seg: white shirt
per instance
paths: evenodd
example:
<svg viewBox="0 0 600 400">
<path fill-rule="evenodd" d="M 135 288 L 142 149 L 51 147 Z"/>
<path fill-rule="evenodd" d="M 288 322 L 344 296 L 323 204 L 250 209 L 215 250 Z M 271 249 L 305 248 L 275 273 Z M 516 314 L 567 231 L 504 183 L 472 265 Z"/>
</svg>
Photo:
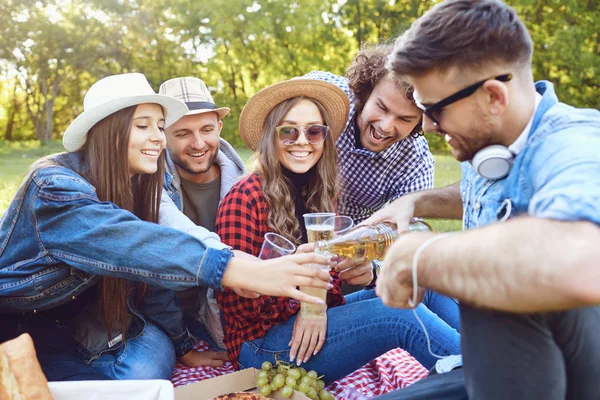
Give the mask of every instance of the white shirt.
<svg viewBox="0 0 600 400">
<path fill-rule="evenodd" d="M 519 154 L 523 149 L 526 145 L 527 141 L 534 117 L 542 97 L 539 93 L 535 92 L 535 104 L 530 118 L 526 126 L 523 131 L 519 136 L 508 148 L 515 156 Z"/>
</svg>

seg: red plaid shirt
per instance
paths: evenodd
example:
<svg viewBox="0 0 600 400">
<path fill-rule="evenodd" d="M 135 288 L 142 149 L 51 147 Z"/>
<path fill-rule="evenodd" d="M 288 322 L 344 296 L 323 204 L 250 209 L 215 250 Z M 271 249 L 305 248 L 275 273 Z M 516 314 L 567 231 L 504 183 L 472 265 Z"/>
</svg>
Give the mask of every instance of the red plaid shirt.
<svg viewBox="0 0 600 400">
<path fill-rule="evenodd" d="M 265 234 L 272 231 L 267 224 L 267 213 L 269 206 L 264 197 L 261 186 L 261 180 L 258 175 L 252 174 L 236 183 L 222 200 L 218 211 L 216 223 L 216 230 L 222 241 L 236 249 L 257 256 L 260 252 Z M 224 342 L 228 350 L 229 358 L 236 368 L 241 346 L 244 342 L 264 337 L 267 331 L 273 326 L 286 321 L 296 314 L 300 308 L 300 303 L 293 299 L 285 297 L 261 296 L 257 299 L 250 299 L 238 296 L 230 289 L 226 289 L 217 295 L 218 304 L 224 315 L 225 325 L 225 333 Z M 330 272 L 334 278 L 333 289 L 328 292 L 327 299 L 328 307 L 334 307 L 346 303 L 341 291 L 341 281 L 336 272 Z"/>
</svg>

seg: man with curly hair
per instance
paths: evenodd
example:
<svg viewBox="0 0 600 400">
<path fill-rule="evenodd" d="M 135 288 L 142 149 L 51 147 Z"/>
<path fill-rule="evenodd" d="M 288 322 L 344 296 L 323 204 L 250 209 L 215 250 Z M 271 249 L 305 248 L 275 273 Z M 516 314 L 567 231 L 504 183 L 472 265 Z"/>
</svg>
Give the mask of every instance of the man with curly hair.
<svg viewBox="0 0 600 400">
<path fill-rule="evenodd" d="M 361 50 L 346 72 L 346 77 L 341 77 L 324 71 L 313 71 L 303 77 L 324 80 L 335 84 L 346 92 L 350 99 L 351 105 L 350 114 L 345 130 L 337 141 L 342 188 L 339 201 L 339 213 L 353 218 L 356 223 L 361 222 L 386 204 L 407 193 L 433 188 L 434 161 L 421 130 L 422 111 L 415 105 L 412 95 L 412 87 L 404 82 L 390 77 L 386 65 L 387 56 L 391 53 L 393 46 L 388 44 L 381 44 Z"/>
<path fill-rule="evenodd" d="M 429 150 L 426 139 L 422 135 L 422 112 L 414 103 L 412 87 L 403 81 L 391 78 L 386 67 L 387 58 L 393 49 L 392 44 L 382 44 L 362 49 L 346 71 L 345 77 L 322 71 L 312 71 L 303 78 L 318 79 L 333 83 L 345 91 L 350 100 L 350 114 L 345 129 L 336 143 L 339 158 L 338 165 L 340 172 L 341 189 L 338 201 L 338 214 L 352 217 L 356 223 L 363 221 L 389 202 L 409 193 L 433 188 L 434 159 Z M 374 269 L 369 264 L 358 266 L 348 260 L 338 266 L 345 283 L 344 293 L 358 289 L 347 285 L 361 285 L 365 282 L 374 281 L 377 261 L 373 261 Z"/>
</svg>

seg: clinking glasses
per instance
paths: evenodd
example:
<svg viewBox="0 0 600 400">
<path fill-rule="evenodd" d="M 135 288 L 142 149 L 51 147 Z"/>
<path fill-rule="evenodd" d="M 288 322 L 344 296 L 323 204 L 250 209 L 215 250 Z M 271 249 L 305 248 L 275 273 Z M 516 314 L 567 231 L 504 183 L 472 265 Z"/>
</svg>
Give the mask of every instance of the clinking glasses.
<svg viewBox="0 0 600 400">
<path fill-rule="evenodd" d="M 284 125 L 276 127 L 275 129 L 281 142 L 286 145 L 292 145 L 297 141 L 300 135 L 300 132 L 303 132 L 308 142 L 312 144 L 321 144 L 325 139 L 329 128 L 327 126 L 318 124 L 313 124 L 308 126 L 290 125 Z"/>
<path fill-rule="evenodd" d="M 438 127 L 442 109 L 447 106 L 471 95 L 485 83 L 489 80 L 497 80 L 503 82 L 507 82 L 512 79 L 513 75 L 511 73 L 490 77 L 473 84 L 453 94 L 430 106 L 426 107 L 415 99 L 416 104 L 433 123 Z"/>
</svg>

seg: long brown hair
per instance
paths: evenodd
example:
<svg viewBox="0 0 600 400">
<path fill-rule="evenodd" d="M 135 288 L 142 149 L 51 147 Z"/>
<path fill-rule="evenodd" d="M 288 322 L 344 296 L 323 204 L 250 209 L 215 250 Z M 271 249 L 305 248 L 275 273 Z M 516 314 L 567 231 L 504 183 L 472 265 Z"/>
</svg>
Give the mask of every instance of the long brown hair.
<svg viewBox="0 0 600 400">
<path fill-rule="evenodd" d="M 105 118 L 92 127 L 88 133 L 86 143 L 80 150 L 87 165 L 87 174 L 86 178 L 95 188 L 99 200 L 111 202 L 123 209 L 130 211 L 142 220 L 157 223 L 164 175 L 164 151 L 159 158 L 157 172 L 153 174 L 138 174 L 131 177 L 128 162 L 128 146 L 133 117 L 137 106 L 132 106 L 119 111 Z M 110 334 L 114 326 L 124 333 L 128 314 L 127 299 L 134 288 L 128 279 L 104 277 L 101 286 L 101 304 L 107 329 Z M 142 298 L 147 285 L 137 283 L 135 287 L 135 292 L 138 302 Z"/>
<path fill-rule="evenodd" d="M 95 187 L 99 200 L 112 202 L 120 208 L 130 211 L 140 219 L 151 222 L 158 223 L 159 209 L 164 177 L 165 152 L 161 153 L 158 162 L 158 170 L 153 174 L 138 174 L 130 178 L 128 159 L 128 146 L 133 117 L 138 106 L 132 106 L 114 113 L 94 125 L 88 133 L 86 143 L 78 152 L 82 153 L 85 168 L 78 172 Z M 100 288 L 100 300 L 107 331 L 110 334 L 115 326 L 125 335 L 128 314 L 127 299 L 134 289 L 137 302 L 141 301 L 146 290 L 146 284 L 137 283 L 134 288 L 128 279 L 103 277 Z M 47 167 L 59 165 L 55 154 L 41 158 L 32 165 L 22 185 L 18 190 L 16 197 L 24 196 L 32 175 L 36 171 Z"/>
<path fill-rule="evenodd" d="M 282 102 L 272 109 L 267 118 L 262 130 L 262 138 L 259 148 L 256 171 L 262 177 L 262 188 L 266 201 L 270 206 L 267 215 L 267 220 L 269 228 L 299 245 L 301 237 L 300 224 L 295 215 L 295 207 L 291 191 L 292 182 L 282 172 L 276 149 L 276 140 L 278 140 L 275 129 L 290 109 L 303 99 L 309 100 L 317 106 L 324 120 L 326 125 L 330 125 L 331 119 L 326 109 L 314 99 L 302 97 L 296 97 Z M 332 134 L 330 131 L 325 138 L 323 154 L 316 164 L 316 174 L 309 178 L 307 192 L 300 194 L 305 201 L 306 208 L 313 212 L 334 212 L 338 173 L 337 168 L 337 152 Z"/>
</svg>

